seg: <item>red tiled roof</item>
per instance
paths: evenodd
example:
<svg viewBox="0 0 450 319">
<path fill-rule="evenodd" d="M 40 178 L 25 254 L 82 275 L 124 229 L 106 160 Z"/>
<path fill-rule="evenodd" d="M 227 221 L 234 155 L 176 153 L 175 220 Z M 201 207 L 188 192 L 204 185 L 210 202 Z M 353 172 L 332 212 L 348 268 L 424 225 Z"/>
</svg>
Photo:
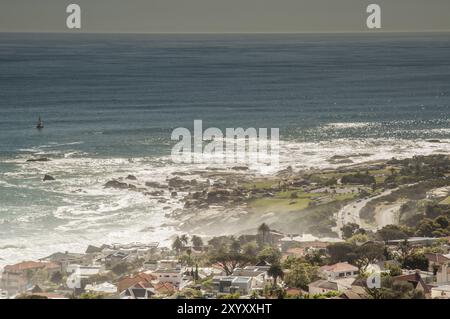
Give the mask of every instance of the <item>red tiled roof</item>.
<svg viewBox="0 0 450 319">
<path fill-rule="evenodd" d="M 140 273 L 134 276 L 126 277 L 125 277 L 118 282 L 118 291 L 121 292 L 129 288 L 138 284 L 146 288 L 151 288 L 152 286 L 151 281 L 158 279 L 154 276 L 150 274 L 142 273 Z"/>
<path fill-rule="evenodd" d="M 154 287 L 155 291 L 159 294 L 173 294 L 176 290 L 175 286 L 172 284 L 168 282 L 159 282 L 154 285 Z"/>
<path fill-rule="evenodd" d="M 60 268 L 60 266 L 54 263 L 48 262 L 25 261 L 14 265 L 8 265 L 4 267 L 4 270 L 8 272 L 20 272 L 28 270 L 32 270 L 45 268 L 49 269 Z"/>
<path fill-rule="evenodd" d="M 450 261 L 450 259 L 441 254 L 429 253 L 425 253 L 426 258 L 431 262 L 438 263 L 440 264 L 445 263 Z"/>
<path fill-rule="evenodd" d="M 357 271 L 358 269 L 357 267 L 352 265 L 348 263 L 337 263 L 333 265 L 327 265 L 320 267 L 320 270 L 325 271 L 340 272 L 353 271 Z"/>
</svg>

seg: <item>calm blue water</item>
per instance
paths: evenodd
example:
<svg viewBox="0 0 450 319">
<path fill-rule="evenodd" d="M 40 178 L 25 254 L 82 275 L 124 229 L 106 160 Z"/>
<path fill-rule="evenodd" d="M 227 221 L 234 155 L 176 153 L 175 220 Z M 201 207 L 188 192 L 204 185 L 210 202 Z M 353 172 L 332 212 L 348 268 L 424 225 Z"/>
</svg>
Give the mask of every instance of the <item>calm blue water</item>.
<svg viewBox="0 0 450 319">
<path fill-rule="evenodd" d="M 335 154 L 356 154 L 352 161 L 434 153 L 450 153 L 450 34 L 283 35 L 136 35 L 0 34 L 0 265 L 29 258 L 39 258 L 58 250 L 83 251 L 88 244 L 119 242 L 165 240 L 175 229 L 162 225 L 167 223 L 164 206 L 181 207 L 179 202 L 168 195 L 165 203 L 136 192 L 104 190 L 104 182 L 132 174 L 138 176 L 138 187 L 149 181 L 163 182 L 172 172 L 187 169 L 160 158 L 170 152 L 170 134 L 175 127 L 192 127 L 194 119 L 202 119 L 205 127 L 279 127 L 282 139 L 288 143 L 282 147 L 290 165 L 304 167 L 329 165 L 327 158 Z M 26 163 L 31 156 L 46 156 L 52 161 L 43 163 Z M 35 127 L 39 114 L 45 122 L 45 129 L 39 132 Z M 42 176 L 48 173 L 55 177 L 55 182 L 42 182 Z M 440 139 L 442 143 L 430 143 L 426 139 Z"/>
<path fill-rule="evenodd" d="M 50 141 L 63 144 L 82 141 L 81 150 L 100 156 L 150 155 L 168 152 L 167 142 L 172 129 L 178 126 L 191 127 L 194 119 L 203 119 L 205 126 L 232 127 L 279 127 L 283 137 L 310 140 L 340 137 L 389 137 L 420 138 L 425 136 L 416 129 L 447 128 L 450 111 L 450 34 L 346 35 L 113 35 L 0 34 L 0 154 L 6 155 Z M 370 122 L 383 123 L 383 128 L 344 131 L 324 134 L 318 127 L 335 122 Z M 39 114 L 48 126 L 40 133 L 33 128 Z"/>
</svg>

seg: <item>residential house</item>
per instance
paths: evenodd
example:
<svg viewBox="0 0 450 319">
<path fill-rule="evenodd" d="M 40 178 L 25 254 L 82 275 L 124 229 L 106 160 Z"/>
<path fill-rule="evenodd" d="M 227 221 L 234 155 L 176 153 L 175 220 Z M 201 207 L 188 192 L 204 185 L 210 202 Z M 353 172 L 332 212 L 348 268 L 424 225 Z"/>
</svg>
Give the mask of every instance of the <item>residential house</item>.
<svg viewBox="0 0 450 319">
<path fill-rule="evenodd" d="M 95 284 L 87 284 L 84 289 L 86 292 L 104 295 L 113 295 L 117 294 L 117 288 L 118 287 L 113 284 L 108 282 L 103 282 L 105 283 Z"/>
<path fill-rule="evenodd" d="M 450 299 L 450 285 L 439 285 L 441 286 L 432 287 L 431 290 L 431 298 L 436 299 Z"/>
<path fill-rule="evenodd" d="M 215 290 L 219 293 L 227 294 L 238 293 L 241 295 L 247 295 L 251 293 L 252 287 L 252 277 L 240 276 L 214 276 L 213 279 L 213 286 Z"/>
<path fill-rule="evenodd" d="M 128 288 L 120 293 L 120 299 L 150 299 L 154 294 L 155 296 L 155 291 L 153 285 L 148 283 L 137 283 L 132 286 Z"/>
<path fill-rule="evenodd" d="M 168 282 L 158 282 L 153 285 L 154 287 L 155 295 L 158 296 L 169 296 L 173 295 L 176 291 L 177 290 L 175 286 L 172 284 Z"/>
<path fill-rule="evenodd" d="M 336 280 L 334 279 L 353 277 L 358 275 L 358 268 L 346 262 L 341 262 L 331 265 L 329 265 L 323 266 L 319 268 L 319 274 L 323 279 L 330 280 Z"/>
<path fill-rule="evenodd" d="M 105 255 L 115 255 L 116 253 L 120 253 L 118 256 L 122 255 L 127 257 L 127 260 L 130 262 L 134 261 L 138 259 L 142 259 L 146 260 L 150 258 L 156 251 L 159 245 L 159 242 L 146 243 L 148 244 L 137 242 L 125 244 L 113 244 L 103 249 L 102 252 Z"/>
<path fill-rule="evenodd" d="M 158 281 L 163 282 L 167 282 L 173 284 L 175 287 L 180 288 L 182 281 L 183 276 L 183 272 L 182 268 L 172 268 L 162 269 L 159 268 L 154 271 L 151 272 L 152 275 L 156 277 Z"/>
<path fill-rule="evenodd" d="M 308 285 L 308 290 L 311 295 L 317 294 L 324 294 L 330 292 L 343 292 L 351 289 L 352 285 L 356 278 L 340 278 L 342 279 L 327 280 L 323 279 L 313 282 Z"/>
<path fill-rule="evenodd" d="M 290 257 L 295 258 L 300 258 L 305 256 L 306 254 L 306 249 L 301 247 L 290 247 L 292 248 L 288 248 L 284 254 L 282 255 L 282 259 L 284 260 Z"/>
<path fill-rule="evenodd" d="M 411 246 L 419 247 L 417 246 L 430 246 L 434 243 L 438 242 L 441 238 L 427 237 L 411 237 L 407 239 L 406 240 Z M 406 239 L 401 239 L 397 240 L 391 240 L 387 241 L 387 244 L 393 246 L 397 246 L 401 243 L 406 241 L 404 240 Z"/>
<path fill-rule="evenodd" d="M 89 278 L 95 275 L 100 274 L 103 270 L 102 266 L 90 265 L 92 266 L 72 265 L 67 265 L 67 272 L 69 275 L 67 279 L 66 283 L 69 288 L 73 289 L 77 292 L 81 292 L 86 285 Z"/>
<path fill-rule="evenodd" d="M 121 293 L 129 288 L 134 286 L 139 283 L 143 285 L 146 284 L 150 284 L 158 279 L 157 278 L 157 277 L 153 275 L 146 273 L 140 273 L 133 276 L 127 276 L 118 281 L 117 288 L 118 292 Z"/>
<path fill-rule="evenodd" d="M 450 283 L 450 272 L 449 263 L 446 262 L 441 265 L 437 271 L 436 276 L 436 282 L 437 284 L 441 284 Z"/>
<path fill-rule="evenodd" d="M 179 269 L 181 268 L 181 264 L 178 259 L 164 259 L 162 260 L 158 260 L 157 263 L 157 268 L 162 269 Z"/>
<path fill-rule="evenodd" d="M 117 264 L 125 263 L 130 261 L 129 255 L 128 254 L 124 252 L 117 251 L 106 255 L 96 260 L 96 262 L 101 264 L 105 266 L 105 268 L 109 270 L 114 268 Z"/>
<path fill-rule="evenodd" d="M 61 271 L 60 265 L 54 263 L 48 262 L 25 261 L 14 265 L 8 265 L 4 267 L 1 280 L 1 287 L 5 290 L 12 294 L 25 291 L 30 285 L 30 281 L 33 276 L 37 271 L 42 270 L 46 271 L 50 277 L 56 272 Z"/>
<path fill-rule="evenodd" d="M 247 266 L 243 268 L 237 268 L 233 271 L 232 276 L 251 277 L 252 279 L 252 289 L 264 289 L 265 286 L 273 284 L 274 281 L 272 277 L 268 275 L 268 270 L 271 266 L 260 266 L 254 265 L 256 266 Z"/>
<path fill-rule="evenodd" d="M 58 252 L 41 259 L 40 260 L 40 261 L 47 262 L 52 262 L 60 265 L 61 267 L 62 272 L 66 272 L 67 270 L 67 266 L 71 264 L 88 265 L 92 262 L 92 258 L 84 254 L 64 252 L 65 253 L 59 252 Z"/>
<path fill-rule="evenodd" d="M 392 278 L 395 282 L 403 281 L 411 283 L 416 291 L 420 291 L 424 293 L 424 295 L 429 295 L 431 292 L 431 288 L 425 282 L 419 272 L 414 272 L 416 273 L 411 274 L 396 276 Z"/>
</svg>

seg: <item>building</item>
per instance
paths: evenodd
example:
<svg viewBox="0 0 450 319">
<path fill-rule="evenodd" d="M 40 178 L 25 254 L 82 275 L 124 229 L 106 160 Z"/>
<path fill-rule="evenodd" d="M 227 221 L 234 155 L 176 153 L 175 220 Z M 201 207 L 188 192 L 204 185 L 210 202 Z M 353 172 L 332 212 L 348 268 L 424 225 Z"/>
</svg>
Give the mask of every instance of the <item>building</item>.
<svg viewBox="0 0 450 319">
<path fill-rule="evenodd" d="M 151 284 L 153 282 L 157 280 L 157 277 L 153 275 L 145 273 L 140 273 L 133 276 L 128 276 L 123 278 L 118 282 L 117 287 L 118 292 L 121 293 L 127 289 L 134 286 L 139 283 L 143 285 L 147 284 Z"/>
<path fill-rule="evenodd" d="M 165 259 L 161 260 L 158 260 L 157 263 L 157 269 L 180 269 L 181 267 L 181 263 L 176 259 Z"/>
<path fill-rule="evenodd" d="M 334 279 L 353 277 L 358 275 L 358 268 L 346 262 L 343 262 L 339 263 L 335 263 L 337 264 L 323 266 L 319 268 L 319 274 L 323 279 L 330 280 L 336 280 Z"/>
<path fill-rule="evenodd" d="M 271 266 L 260 266 L 254 265 L 256 266 L 247 266 L 243 268 L 237 268 L 233 271 L 232 276 L 248 277 L 252 277 L 252 289 L 264 289 L 265 285 L 270 285 L 274 283 L 274 279 L 268 275 L 268 270 Z"/>
<path fill-rule="evenodd" d="M 436 299 L 450 299 L 450 285 L 440 285 L 442 286 L 432 287 L 431 290 L 431 298 Z"/>
<path fill-rule="evenodd" d="M 158 281 L 165 283 L 166 282 L 170 283 L 175 286 L 179 288 L 182 282 L 183 274 L 183 272 L 181 268 L 170 268 L 166 269 L 158 269 L 150 273 L 156 277 Z"/>
<path fill-rule="evenodd" d="M 410 283 L 411 283 L 416 291 L 420 291 L 424 293 L 424 295 L 428 295 L 432 292 L 431 291 L 430 287 L 426 284 L 419 272 L 414 272 L 416 273 L 410 274 L 397 276 L 393 277 L 394 282 L 403 281 Z"/>
<path fill-rule="evenodd" d="M 437 284 L 441 284 L 450 283 L 450 272 L 449 263 L 443 263 L 438 269 L 436 275 L 436 282 Z"/>
<path fill-rule="evenodd" d="M 67 271 L 67 266 L 71 264 L 78 264 L 87 266 L 88 265 L 92 262 L 92 257 L 90 257 L 84 254 L 64 252 L 65 253 L 59 252 L 58 252 L 41 259 L 40 260 L 40 261 L 45 262 L 52 262 L 57 264 L 61 266 L 62 273 Z"/>
<path fill-rule="evenodd" d="M 93 276 L 101 273 L 103 269 L 102 266 L 98 266 L 90 265 L 92 266 L 72 265 L 67 265 L 67 271 L 69 275 L 66 281 L 66 285 L 70 288 L 78 291 L 83 290 L 86 285 L 89 278 Z"/>
<path fill-rule="evenodd" d="M 154 287 L 155 295 L 160 296 L 168 296 L 173 295 L 176 291 L 177 290 L 175 286 L 174 287 L 171 283 L 165 282 L 158 282 L 154 284 Z"/>
<path fill-rule="evenodd" d="M 86 292 L 104 295 L 114 295 L 116 294 L 118 289 L 116 288 L 118 287 L 113 284 L 108 282 L 103 282 L 105 283 L 95 284 L 90 284 L 86 285 L 84 289 L 85 289 Z"/>
<path fill-rule="evenodd" d="M 132 286 L 128 288 L 120 293 L 120 299 L 150 299 L 154 294 L 155 296 L 155 291 L 154 286 L 148 283 L 147 284 L 143 283 L 137 283 Z"/>
<path fill-rule="evenodd" d="M 2 274 L 1 283 L 1 288 L 5 290 L 10 294 L 14 294 L 25 291 L 29 288 L 31 280 L 34 274 L 40 270 L 47 271 L 49 278 L 56 272 L 61 271 L 61 266 L 55 263 L 47 262 L 26 261 L 13 265 L 9 265 L 5 266 Z"/>
<path fill-rule="evenodd" d="M 252 287 L 252 277 L 238 276 L 214 276 L 213 279 L 213 286 L 215 290 L 219 293 L 228 294 L 238 293 L 241 295 L 247 295 L 251 293 Z"/>
<path fill-rule="evenodd" d="M 146 243 L 148 244 L 137 242 L 133 242 L 126 244 L 113 244 L 104 248 L 102 251 L 103 254 L 107 256 L 121 256 L 126 257 L 129 261 L 133 261 L 139 259 L 143 259 L 147 260 L 155 253 L 159 245 L 159 242 Z"/>
<path fill-rule="evenodd" d="M 343 279 L 328 280 L 324 280 L 324 279 L 313 282 L 308 285 L 308 290 L 311 295 L 317 294 L 324 294 L 330 292 L 343 292 L 351 289 L 352 285 L 356 278 L 341 278 Z"/>
</svg>

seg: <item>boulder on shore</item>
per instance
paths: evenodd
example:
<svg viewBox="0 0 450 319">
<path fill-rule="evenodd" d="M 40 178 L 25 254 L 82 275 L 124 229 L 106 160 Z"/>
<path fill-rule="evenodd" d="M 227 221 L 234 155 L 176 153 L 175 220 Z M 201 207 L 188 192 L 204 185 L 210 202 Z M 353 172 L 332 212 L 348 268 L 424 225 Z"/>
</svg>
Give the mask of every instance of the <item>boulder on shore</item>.
<svg viewBox="0 0 450 319">
<path fill-rule="evenodd" d="M 28 159 L 27 162 L 46 162 L 51 160 L 45 157 L 41 157 L 43 158 L 36 158 Z"/>
<path fill-rule="evenodd" d="M 46 174 L 43 179 L 43 181 L 54 181 L 55 179 L 55 178 L 47 174 Z"/>
<path fill-rule="evenodd" d="M 153 188 L 165 188 L 165 186 L 157 182 L 147 182 L 146 181 L 145 186 Z"/>
<path fill-rule="evenodd" d="M 137 180 L 136 176 L 132 175 L 128 175 L 126 178 L 126 179 L 131 180 Z"/>
<path fill-rule="evenodd" d="M 110 180 L 112 181 L 108 181 L 104 186 L 106 188 L 124 189 L 128 189 L 129 187 L 130 186 L 126 183 L 117 181 L 118 180 Z"/>
</svg>

